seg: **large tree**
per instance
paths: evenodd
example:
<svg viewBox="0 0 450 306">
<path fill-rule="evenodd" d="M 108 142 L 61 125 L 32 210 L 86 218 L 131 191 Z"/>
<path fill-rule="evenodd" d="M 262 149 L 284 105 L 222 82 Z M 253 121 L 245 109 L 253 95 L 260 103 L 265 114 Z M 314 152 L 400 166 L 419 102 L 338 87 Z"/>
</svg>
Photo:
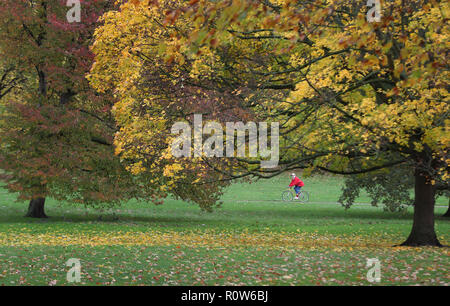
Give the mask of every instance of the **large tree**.
<svg viewBox="0 0 450 306">
<path fill-rule="evenodd" d="M 47 218 L 44 208 L 45 199 L 50 196 L 58 200 L 96 205 L 110 205 L 133 197 L 157 200 L 159 192 L 150 182 L 139 183 L 125 168 L 114 153 L 113 136 L 117 129 L 110 113 L 112 94 L 97 95 L 89 86 L 85 76 L 91 67 L 93 56 L 88 48 L 99 17 L 114 5 L 109 1 L 82 1 L 81 22 L 69 23 L 66 17 L 68 10 L 67 1 L 55 0 L 2 0 L 0 4 L 0 68 L 4 67 L 2 80 L 0 84 L 2 117 L 0 125 L 0 166 L 3 178 L 9 191 L 18 192 L 20 200 L 29 200 L 28 217 Z"/>
<path fill-rule="evenodd" d="M 248 176 L 271 177 L 289 169 L 302 168 L 308 171 L 323 171 L 346 175 L 368 175 L 380 179 L 401 166 L 414 180 L 414 219 L 411 233 L 403 245 L 440 245 L 434 229 L 434 205 L 436 192 L 449 189 L 449 154 L 448 53 L 448 3 L 440 1 L 384 1 L 380 20 L 376 23 L 368 15 L 367 3 L 346 0 L 274 1 L 137 1 L 124 2 L 120 11 L 105 15 L 105 25 L 98 30 L 94 47 L 98 61 L 92 72 L 92 84 L 100 90 L 111 89 L 119 93 L 115 114 L 127 136 L 138 135 L 137 127 L 151 123 L 152 133 L 157 129 L 162 151 L 170 144 L 170 123 L 189 119 L 186 114 L 194 112 L 210 101 L 216 111 L 204 111 L 214 119 L 224 123 L 224 114 L 232 114 L 242 120 L 276 121 L 280 123 L 280 168 L 262 169 L 256 159 L 235 158 L 226 163 L 221 159 L 190 160 L 196 165 L 205 164 L 223 175 L 222 180 Z M 187 110 L 179 102 L 180 96 L 153 94 L 153 88 L 166 88 L 166 92 L 178 93 L 189 102 Z M 144 159 L 130 146 L 121 146 L 122 154 L 132 156 L 136 165 Z M 148 116 L 147 108 L 158 111 L 158 117 Z M 128 143 L 120 134 L 116 140 L 119 145 Z M 165 112 L 167 104 L 179 106 L 169 112 Z M 151 147 L 151 143 L 141 138 L 141 146 Z M 143 167 L 142 171 L 152 172 L 151 167 Z M 196 173 L 199 180 L 203 179 L 201 171 Z M 179 172 L 184 167 L 179 162 Z"/>
<path fill-rule="evenodd" d="M 161 27 L 167 17 L 166 13 L 176 5 L 176 1 L 162 1 L 156 6 L 143 6 L 140 14 L 136 14 L 135 7 L 139 3 L 135 1 L 124 2 L 119 11 L 110 11 L 101 18 L 104 24 L 96 30 L 96 39 L 92 48 L 97 55 L 89 78 L 91 85 L 101 94 L 112 91 L 117 99 L 112 111 L 120 130 L 115 135 L 116 152 L 130 171 L 137 176 L 142 176 L 156 182 L 165 191 L 186 200 L 193 200 L 203 208 L 208 209 L 217 202 L 222 188 L 229 183 L 227 175 L 213 169 L 201 155 L 192 159 L 188 157 L 179 158 L 172 155 L 171 144 L 176 136 L 171 133 L 171 127 L 178 122 L 192 122 L 194 114 L 204 114 L 203 121 L 211 119 L 233 120 L 239 117 L 232 106 L 237 100 L 235 95 L 224 92 L 220 95 L 214 90 L 210 90 L 205 82 L 202 86 L 190 82 L 190 71 L 173 63 L 172 52 L 158 54 L 159 41 L 170 40 L 170 34 L 175 28 L 168 30 Z M 233 164 L 223 159 L 219 162 L 221 168 L 229 169 L 233 168 Z M 177 31 L 189 31 L 189 25 L 178 22 Z"/>
</svg>

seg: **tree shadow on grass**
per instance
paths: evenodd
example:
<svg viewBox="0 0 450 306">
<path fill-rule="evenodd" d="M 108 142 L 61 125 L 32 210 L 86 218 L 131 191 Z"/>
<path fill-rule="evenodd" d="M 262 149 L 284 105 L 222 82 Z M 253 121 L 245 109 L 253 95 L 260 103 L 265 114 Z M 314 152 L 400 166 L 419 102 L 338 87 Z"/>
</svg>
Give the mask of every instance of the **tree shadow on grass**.
<svg viewBox="0 0 450 306">
<path fill-rule="evenodd" d="M 118 213 L 90 211 L 87 215 L 84 211 L 65 209 L 64 215 L 61 209 L 53 207 L 47 209 L 48 219 L 24 218 L 25 210 L 15 210 L 12 215 L 0 215 L 0 223 L 18 223 L 41 224 L 67 223 L 104 224 L 156 225 L 163 227 L 195 227 L 206 225 L 232 226 L 258 223 L 288 225 L 302 224 L 323 226 L 327 224 L 345 224 L 353 222 L 363 221 L 370 224 L 371 220 L 376 223 L 388 220 L 412 220 L 412 213 L 403 214 L 380 211 L 355 209 L 344 210 L 323 208 L 317 209 L 299 206 L 298 208 L 268 209 L 258 210 L 257 208 L 251 209 L 231 209 L 222 208 L 210 213 L 190 210 L 183 211 L 165 210 L 159 212 L 152 209 L 143 209 L 129 210 L 132 214 L 125 212 Z M 180 216 L 174 214 L 185 214 Z"/>
</svg>

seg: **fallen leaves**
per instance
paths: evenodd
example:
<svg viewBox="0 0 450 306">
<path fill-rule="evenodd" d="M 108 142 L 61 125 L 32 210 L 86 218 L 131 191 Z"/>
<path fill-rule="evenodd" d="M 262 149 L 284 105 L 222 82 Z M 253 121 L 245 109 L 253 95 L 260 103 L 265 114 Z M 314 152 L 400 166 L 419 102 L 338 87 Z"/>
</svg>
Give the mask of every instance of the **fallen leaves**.
<svg viewBox="0 0 450 306">
<path fill-rule="evenodd" d="M 0 245 L 11 246 L 27 246 L 38 245 L 57 246 L 80 245 L 90 246 L 119 245 L 175 246 L 177 249 L 183 246 L 196 247 L 247 247 L 251 246 L 269 248 L 298 248 L 319 249 L 325 247 L 331 248 L 335 251 L 351 250 L 355 248 L 380 247 L 390 247 L 399 239 L 393 235 L 369 236 L 320 234 L 308 232 L 275 232 L 267 231 L 251 232 L 247 230 L 239 231 L 223 231 L 211 229 L 200 231 L 195 230 L 182 232 L 176 231 L 164 231 L 152 229 L 144 232 L 115 232 L 89 231 L 81 233 L 62 233 L 52 232 L 48 233 L 16 232 L 0 233 Z M 398 248 L 392 248 L 393 252 Z"/>
<path fill-rule="evenodd" d="M 75 285 L 66 281 L 67 268 L 65 264 L 68 257 L 76 257 L 81 259 L 81 285 L 268 285 L 371 285 L 366 278 L 367 271 L 366 264 L 367 258 L 378 257 L 381 264 L 381 285 L 433 285 L 450 285 L 448 271 L 450 264 L 442 248 L 420 248 L 420 252 L 407 248 L 400 248 L 393 252 L 391 247 L 355 248 L 351 250 L 334 251 L 330 246 L 316 249 L 245 247 L 207 247 L 145 246 L 127 245 L 115 246 L 107 245 L 91 247 L 69 246 L 42 246 L 36 245 L 26 248 L 0 246 L 0 250 L 7 255 L 0 258 L 0 285 L 32 284 L 47 285 Z M 41 254 L 48 253 L 45 259 Z"/>
</svg>

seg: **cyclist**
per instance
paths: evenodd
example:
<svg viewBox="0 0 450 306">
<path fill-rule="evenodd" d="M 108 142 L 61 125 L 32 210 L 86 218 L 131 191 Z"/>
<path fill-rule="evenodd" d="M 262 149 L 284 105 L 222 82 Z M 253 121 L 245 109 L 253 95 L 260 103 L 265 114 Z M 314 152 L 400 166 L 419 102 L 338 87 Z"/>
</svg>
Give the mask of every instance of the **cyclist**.
<svg viewBox="0 0 450 306">
<path fill-rule="evenodd" d="M 304 186 L 304 182 L 302 181 L 297 177 L 296 177 L 295 173 L 292 173 L 291 176 L 292 180 L 289 186 L 291 189 L 293 186 L 296 193 L 296 195 L 295 199 L 299 199 L 299 195 L 301 188 L 302 187 Z"/>
</svg>

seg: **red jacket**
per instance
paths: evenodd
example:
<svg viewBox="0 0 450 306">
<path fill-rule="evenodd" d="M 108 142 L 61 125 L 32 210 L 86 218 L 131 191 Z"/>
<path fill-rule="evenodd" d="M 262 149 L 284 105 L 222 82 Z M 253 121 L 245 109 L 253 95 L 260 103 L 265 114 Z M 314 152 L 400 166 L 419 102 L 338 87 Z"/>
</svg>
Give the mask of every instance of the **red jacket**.
<svg viewBox="0 0 450 306">
<path fill-rule="evenodd" d="M 297 186 L 302 187 L 304 186 L 304 182 L 302 181 L 297 177 L 295 177 L 291 182 L 289 186 L 290 187 Z"/>
</svg>

